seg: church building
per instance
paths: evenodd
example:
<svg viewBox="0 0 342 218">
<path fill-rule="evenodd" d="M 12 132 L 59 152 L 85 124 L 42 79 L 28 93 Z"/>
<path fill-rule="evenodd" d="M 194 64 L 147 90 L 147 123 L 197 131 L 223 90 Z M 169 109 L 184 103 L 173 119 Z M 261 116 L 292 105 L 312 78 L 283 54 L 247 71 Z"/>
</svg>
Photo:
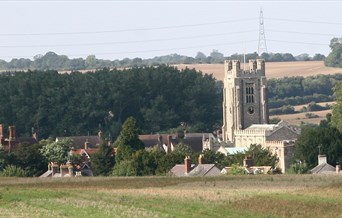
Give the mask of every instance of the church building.
<svg viewBox="0 0 342 218">
<path fill-rule="evenodd" d="M 292 161 L 294 147 L 294 143 L 299 134 L 296 130 L 288 126 L 286 122 L 282 121 L 277 124 L 268 124 L 269 120 L 267 94 L 267 82 L 265 74 L 265 64 L 264 60 L 259 59 L 255 60 L 250 60 L 246 70 L 244 65 L 242 68 L 239 60 L 229 60 L 225 61 L 223 100 L 223 118 L 222 137 L 227 146 L 225 149 L 221 147 L 218 151 L 226 154 L 229 147 L 247 148 L 252 144 L 259 144 L 270 149 L 273 153 L 277 154 L 279 161 L 279 166 L 283 172 L 288 168 Z"/>
</svg>

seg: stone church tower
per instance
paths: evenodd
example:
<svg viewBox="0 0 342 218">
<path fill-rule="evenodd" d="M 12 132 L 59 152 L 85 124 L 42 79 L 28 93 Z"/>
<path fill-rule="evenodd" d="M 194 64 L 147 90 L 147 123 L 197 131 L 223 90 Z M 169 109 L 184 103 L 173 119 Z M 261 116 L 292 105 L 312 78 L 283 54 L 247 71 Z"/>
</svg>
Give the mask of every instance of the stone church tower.
<svg viewBox="0 0 342 218">
<path fill-rule="evenodd" d="M 258 59 L 256 60 L 250 60 L 249 63 L 248 70 L 241 69 L 240 65 L 240 61 L 235 60 L 231 61 L 232 60 L 225 61 L 223 101 L 223 122 L 222 133 L 224 141 L 234 143 L 235 130 L 243 130 L 253 124 L 268 124 L 268 114 L 265 69 L 265 64 L 264 60 Z"/>
</svg>

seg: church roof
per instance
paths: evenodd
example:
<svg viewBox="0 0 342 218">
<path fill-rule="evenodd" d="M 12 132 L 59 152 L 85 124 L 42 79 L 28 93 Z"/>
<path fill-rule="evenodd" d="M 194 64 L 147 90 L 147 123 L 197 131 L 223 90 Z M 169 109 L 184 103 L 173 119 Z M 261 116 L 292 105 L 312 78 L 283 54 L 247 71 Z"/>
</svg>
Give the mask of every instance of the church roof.
<svg viewBox="0 0 342 218">
<path fill-rule="evenodd" d="M 234 155 L 238 153 L 244 153 L 249 149 L 246 147 L 225 147 L 225 149 L 229 155 Z"/>
<path fill-rule="evenodd" d="M 279 126 L 275 124 L 253 124 L 246 129 L 251 130 L 268 130 L 272 131 L 273 130 L 277 127 Z"/>
</svg>

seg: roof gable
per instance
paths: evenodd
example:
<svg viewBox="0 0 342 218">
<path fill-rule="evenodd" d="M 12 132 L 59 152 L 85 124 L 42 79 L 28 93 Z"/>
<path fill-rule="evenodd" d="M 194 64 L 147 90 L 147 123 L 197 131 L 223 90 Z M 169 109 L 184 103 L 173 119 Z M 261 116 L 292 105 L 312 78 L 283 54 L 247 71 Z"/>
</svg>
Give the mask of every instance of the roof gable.
<svg viewBox="0 0 342 218">
<path fill-rule="evenodd" d="M 336 172 L 336 171 L 335 167 L 332 166 L 327 163 L 323 163 L 323 164 L 318 165 L 311 170 L 310 169 L 311 173 L 316 174 L 334 173 Z"/>
</svg>

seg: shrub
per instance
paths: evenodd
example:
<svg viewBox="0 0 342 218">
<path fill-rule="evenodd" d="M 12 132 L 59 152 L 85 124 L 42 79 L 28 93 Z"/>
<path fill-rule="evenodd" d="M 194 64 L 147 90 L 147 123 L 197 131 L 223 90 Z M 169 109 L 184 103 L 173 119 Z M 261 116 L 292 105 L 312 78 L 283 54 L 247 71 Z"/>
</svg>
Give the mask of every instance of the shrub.
<svg viewBox="0 0 342 218">
<path fill-rule="evenodd" d="M 226 173 L 229 175 L 242 175 L 246 174 L 246 172 L 245 167 L 243 167 L 238 164 L 234 164 L 230 166 L 233 167 Z"/>
<path fill-rule="evenodd" d="M 112 174 L 114 176 L 136 176 L 136 169 L 135 169 L 131 160 L 124 160 L 117 163 L 116 163 L 113 169 Z"/>
<path fill-rule="evenodd" d="M 1 173 L 1 176 L 8 177 L 24 177 L 26 176 L 26 172 L 21 168 L 14 165 L 9 165 L 5 167 Z"/>
<path fill-rule="evenodd" d="M 311 113 L 307 113 L 306 112 L 305 117 L 309 119 L 314 118 L 318 118 L 319 116 L 317 114 Z"/>
<path fill-rule="evenodd" d="M 297 161 L 297 162 L 291 165 L 288 171 L 288 173 L 293 174 L 304 174 L 309 173 L 309 168 L 306 162 L 302 163 L 301 161 Z"/>
</svg>

